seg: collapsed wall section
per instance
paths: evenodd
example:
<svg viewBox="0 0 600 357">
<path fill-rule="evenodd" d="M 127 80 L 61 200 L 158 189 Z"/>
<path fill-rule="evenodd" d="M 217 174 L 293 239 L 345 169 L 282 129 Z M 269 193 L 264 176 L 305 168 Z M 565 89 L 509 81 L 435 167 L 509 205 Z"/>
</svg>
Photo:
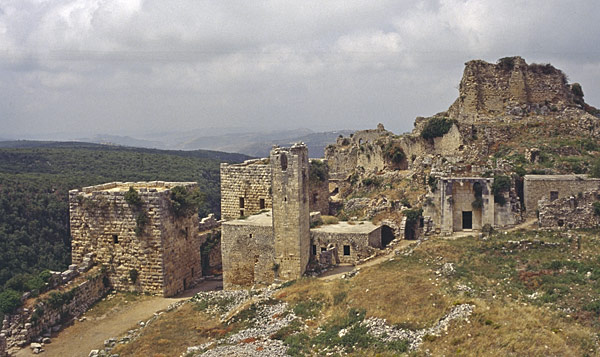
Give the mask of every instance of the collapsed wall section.
<svg viewBox="0 0 600 357">
<path fill-rule="evenodd" d="M 539 223 L 541 227 L 577 229 L 582 228 L 595 228 L 600 226 L 600 190 L 597 189 L 593 191 L 589 191 L 573 196 L 565 197 L 551 201 L 545 198 L 540 201 L 539 212 Z"/>
<path fill-rule="evenodd" d="M 573 196 L 577 197 L 580 194 L 589 191 L 600 189 L 600 179 L 594 178 L 590 178 L 585 175 L 525 175 L 523 191 L 524 193 L 524 204 L 527 216 L 531 217 L 535 217 L 538 209 L 538 202 L 544 198 L 550 202 L 559 199 L 567 198 Z"/>
</svg>

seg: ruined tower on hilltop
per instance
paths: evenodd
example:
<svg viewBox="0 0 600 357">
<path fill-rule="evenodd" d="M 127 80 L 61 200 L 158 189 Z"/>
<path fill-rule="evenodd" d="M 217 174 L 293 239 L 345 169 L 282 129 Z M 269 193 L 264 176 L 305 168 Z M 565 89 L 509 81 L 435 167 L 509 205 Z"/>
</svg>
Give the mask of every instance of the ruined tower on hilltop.
<svg viewBox="0 0 600 357">
<path fill-rule="evenodd" d="M 310 257 L 310 230 L 309 195 L 308 183 L 309 179 L 308 149 L 304 144 L 296 144 L 289 148 L 281 148 L 275 147 L 270 154 L 270 162 L 272 169 L 273 224 L 274 237 L 275 259 L 278 266 L 278 273 L 279 277 L 286 280 L 299 278 L 304 273 Z"/>
</svg>

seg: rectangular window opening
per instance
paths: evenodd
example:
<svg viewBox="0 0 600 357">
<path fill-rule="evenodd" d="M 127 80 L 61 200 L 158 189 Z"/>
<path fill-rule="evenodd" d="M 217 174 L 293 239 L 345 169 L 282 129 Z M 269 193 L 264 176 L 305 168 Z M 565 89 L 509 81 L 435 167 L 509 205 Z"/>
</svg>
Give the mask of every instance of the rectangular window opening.
<svg viewBox="0 0 600 357">
<path fill-rule="evenodd" d="M 344 245 L 343 248 L 343 255 L 345 256 L 349 256 L 350 254 L 350 245 Z"/>
<path fill-rule="evenodd" d="M 559 192 L 557 191 L 551 191 L 550 194 L 550 201 L 553 201 L 558 199 L 559 197 Z"/>
<path fill-rule="evenodd" d="M 239 197 L 239 208 L 245 208 L 244 206 L 245 202 L 244 201 L 244 197 Z"/>
<path fill-rule="evenodd" d="M 119 243 L 119 239 L 118 235 L 114 234 L 112 235 L 113 243 L 113 244 L 117 244 Z"/>
<path fill-rule="evenodd" d="M 259 207 L 262 211 L 263 208 L 264 210 L 266 206 L 265 205 L 265 199 L 261 198 L 259 201 Z"/>
</svg>

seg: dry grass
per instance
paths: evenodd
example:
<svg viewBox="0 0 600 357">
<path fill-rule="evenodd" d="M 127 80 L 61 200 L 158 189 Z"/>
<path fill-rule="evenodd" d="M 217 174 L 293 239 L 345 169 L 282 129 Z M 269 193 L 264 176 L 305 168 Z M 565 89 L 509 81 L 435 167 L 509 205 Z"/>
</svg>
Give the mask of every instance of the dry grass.
<svg viewBox="0 0 600 357">
<path fill-rule="evenodd" d="M 499 356 L 581 356 L 594 354 L 595 349 L 593 339 L 594 333 L 593 329 L 580 326 L 571 319 L 563 317 L 558 313 L 539 307 L 522 305 L 515 302 L 491 302 L 475 299 L 476 309 L 468 322 L 461 322 L 451 327 L 446 334 L 425 341 L 421 350 L 430 350 L 432 355 L 455 355 L 459 354 L 474 355 Z"/>
<path fill-rule="evenodd" d="M 153 323 L 144 329 L 142 335 L 134 341 L 125 345 L 118 345 L 113 351 L 114 354 L 118 354 L 122 356 L 178 356 L 185 352 L 187 347 L 201 344 L 207 341 L 211 338 L 220 338 L 230 331 L 231 328 L 223 327 L 218 318 L 211 317 L 201 312 L 194 310 L 194 304 L 188 303 L 177 310 L 163 315 Z"/>
<path fill-rule="evenodd" d="M 397 324 L 412 328 L 419 328 L 428 327 L 443 317 L 450 310 L 453 300 L 443 292 L 431 271 L 417 261 L 409 258 L 404 258 L 363 269 L 352 282 L 348 294 L 348 307 L 363 308 L 367 311 L 367 317 L 372 316 L 387 319 L 390 324 Z"/>
</svg>

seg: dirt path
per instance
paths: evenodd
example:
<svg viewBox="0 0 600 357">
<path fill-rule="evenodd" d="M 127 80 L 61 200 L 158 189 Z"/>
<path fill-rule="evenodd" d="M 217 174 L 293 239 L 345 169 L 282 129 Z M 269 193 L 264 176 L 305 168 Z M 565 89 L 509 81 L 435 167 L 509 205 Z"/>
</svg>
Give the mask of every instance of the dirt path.
<svg viewBox="0 0 600 357">
<path fill-rule="evenodd" d="M 89 318 L 82 322 L 77 322 L 61 331 L 58 335 L 54 336 L 51 343 L 44 346 L 45 351 L 41 356 L 74 357 L 88 356 L 91 349 L 100 349 L 106 340 L 112 337 L 117 337 L 122 335 L 132 328 L 140 321 L 146 321 L 156 312 L 166 309 L 169 305 L 178 301 L 188 299 L 199 291 L 217 290 L 222 287 L 222 281 L 210 280 L 202 283 L 195 288 L 191 289 L 176 297 L 170 298 L 151 296 L 142 296 L 139 300 L 122 304 L 95 318 Z M 34 356 L 29 348 L 22 348 L 15 356 Z"/>
</svg>

